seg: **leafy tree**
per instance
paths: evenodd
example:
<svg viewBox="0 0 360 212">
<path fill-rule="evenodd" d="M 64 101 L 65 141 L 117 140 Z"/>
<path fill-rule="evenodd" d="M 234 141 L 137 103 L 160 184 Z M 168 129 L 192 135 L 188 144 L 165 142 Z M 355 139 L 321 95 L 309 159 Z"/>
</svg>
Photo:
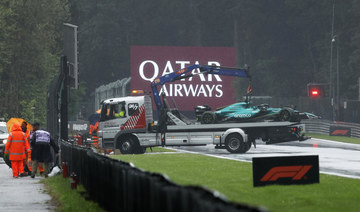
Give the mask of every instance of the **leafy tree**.
<svg viewBox="0 0 360 212">
<path fill-rule="evenodd" d="M 61 31 L 62 24 L 68 17 L 68 7 L 66 1 L 58 0 L 34 0 L 32 1 L 20 0 L 13 1 L 9 0 L 5 0 L 0 2 L 0 26 L 4 28 L 0 33 L 0 55 L 2 55 L 0 61 L 0 69 L 1 91 L 4 101 L 1 101 L 0 113 L 10 116 L 30 118 L 29 113 L 31 107 L 35 106 L 36 120 L 45 123 L 46 97 L 47 90 L 50 80 L 59 70 L 58 58 L 61 52 Z"/>
</svg>

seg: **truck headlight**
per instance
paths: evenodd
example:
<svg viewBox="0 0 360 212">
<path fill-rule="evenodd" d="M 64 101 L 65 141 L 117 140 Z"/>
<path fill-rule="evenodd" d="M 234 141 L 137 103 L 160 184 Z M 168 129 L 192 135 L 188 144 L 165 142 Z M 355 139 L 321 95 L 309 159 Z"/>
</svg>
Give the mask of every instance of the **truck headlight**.
<svg viewBox="0 0 360 212">
<path fill-rule="evenodd" d="M 7 142 L 7 139 L 5 139 L 1 142 L 4 144 L 8 143 Z"/>
</svg>

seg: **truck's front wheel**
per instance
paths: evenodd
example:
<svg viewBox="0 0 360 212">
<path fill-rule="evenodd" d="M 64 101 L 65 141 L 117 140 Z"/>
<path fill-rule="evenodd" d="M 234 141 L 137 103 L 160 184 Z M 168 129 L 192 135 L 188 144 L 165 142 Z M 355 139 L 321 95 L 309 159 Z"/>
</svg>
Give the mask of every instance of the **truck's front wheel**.
<svg viewBox="0 0 360 212">
<path fill-rule="evenodd" d="M 143 151 L 143 149 L 139 144 L 139 142 L 136 137 L 132 136 L 125 136 L 127 137 L 123 137 L 118 140 L 118 148 L 119 148 L 121 153 L 124 154 L 142 154 L 146 151 Z"/>
<path fill-rule="evenodd" d="M 245 144 L 241 135 L 237 133 L 232 133 L 227 136 L 225 142 L 225 146 L 228 152 L 229 151 L 231 153 L 245 153 L 248 149 Z"/>
</svg>

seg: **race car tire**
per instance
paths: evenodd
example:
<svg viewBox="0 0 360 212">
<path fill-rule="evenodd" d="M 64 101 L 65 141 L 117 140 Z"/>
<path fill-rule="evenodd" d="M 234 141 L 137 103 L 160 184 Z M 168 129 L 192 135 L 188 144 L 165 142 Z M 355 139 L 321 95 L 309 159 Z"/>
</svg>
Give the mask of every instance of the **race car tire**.
<svg viewBox="0 0 360 212">
<path fill-rule="evenodd" d="M 284 108 L 280 111 L 279 115 L 278 119 L 280 120 L 278 121 L 291 121 L 291 120 L 293 116 L 293 110 L 290 108 Z"/>
<path fill-rule="evenodd" d="M 252 144 L 248 145 L 245 144 L 241 135 L 237 133 L 231 133 L 226 137 L 225 144 L 226 149 L 231 153 L 244 153 L 249 150 L 248 146 L 252 147 L 251 146 L 251 145 Z"/>
<path fill-rule="evenodd" d="M 201 123 L 204 124 L 212 124 L 216 123 L 216 116 L 213 112 L 209 111 L 207 111 L 203 113 L 201 117 Z"/>
</svg>

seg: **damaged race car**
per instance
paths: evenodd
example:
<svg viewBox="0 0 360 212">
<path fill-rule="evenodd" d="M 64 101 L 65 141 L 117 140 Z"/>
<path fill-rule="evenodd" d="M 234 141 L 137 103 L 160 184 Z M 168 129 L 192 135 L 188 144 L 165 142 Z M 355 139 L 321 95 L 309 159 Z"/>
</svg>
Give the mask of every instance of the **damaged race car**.
<svg viewBox="0 0 360 212">
<path fill-rule="evenodd" d="M 251 106 L 248 101 L 236 103 L 222 108 L 219 108 L 215 111 L 211 111 L 211 107 L 205 105 L 197 106 L 195 109 L 196 119 L 203 124 L 227 123 L 240 122 L 251 122 L 268 120 L 271 121 L 283 121 L 298 122 L 303 119 L 316 118 L 320 118 L 313 114 L 304 112 L 300 112 L 290 107 L 278 108 L 272 108 L 267 104 L 263 104 L 256 106 Z"/>
</svg>

